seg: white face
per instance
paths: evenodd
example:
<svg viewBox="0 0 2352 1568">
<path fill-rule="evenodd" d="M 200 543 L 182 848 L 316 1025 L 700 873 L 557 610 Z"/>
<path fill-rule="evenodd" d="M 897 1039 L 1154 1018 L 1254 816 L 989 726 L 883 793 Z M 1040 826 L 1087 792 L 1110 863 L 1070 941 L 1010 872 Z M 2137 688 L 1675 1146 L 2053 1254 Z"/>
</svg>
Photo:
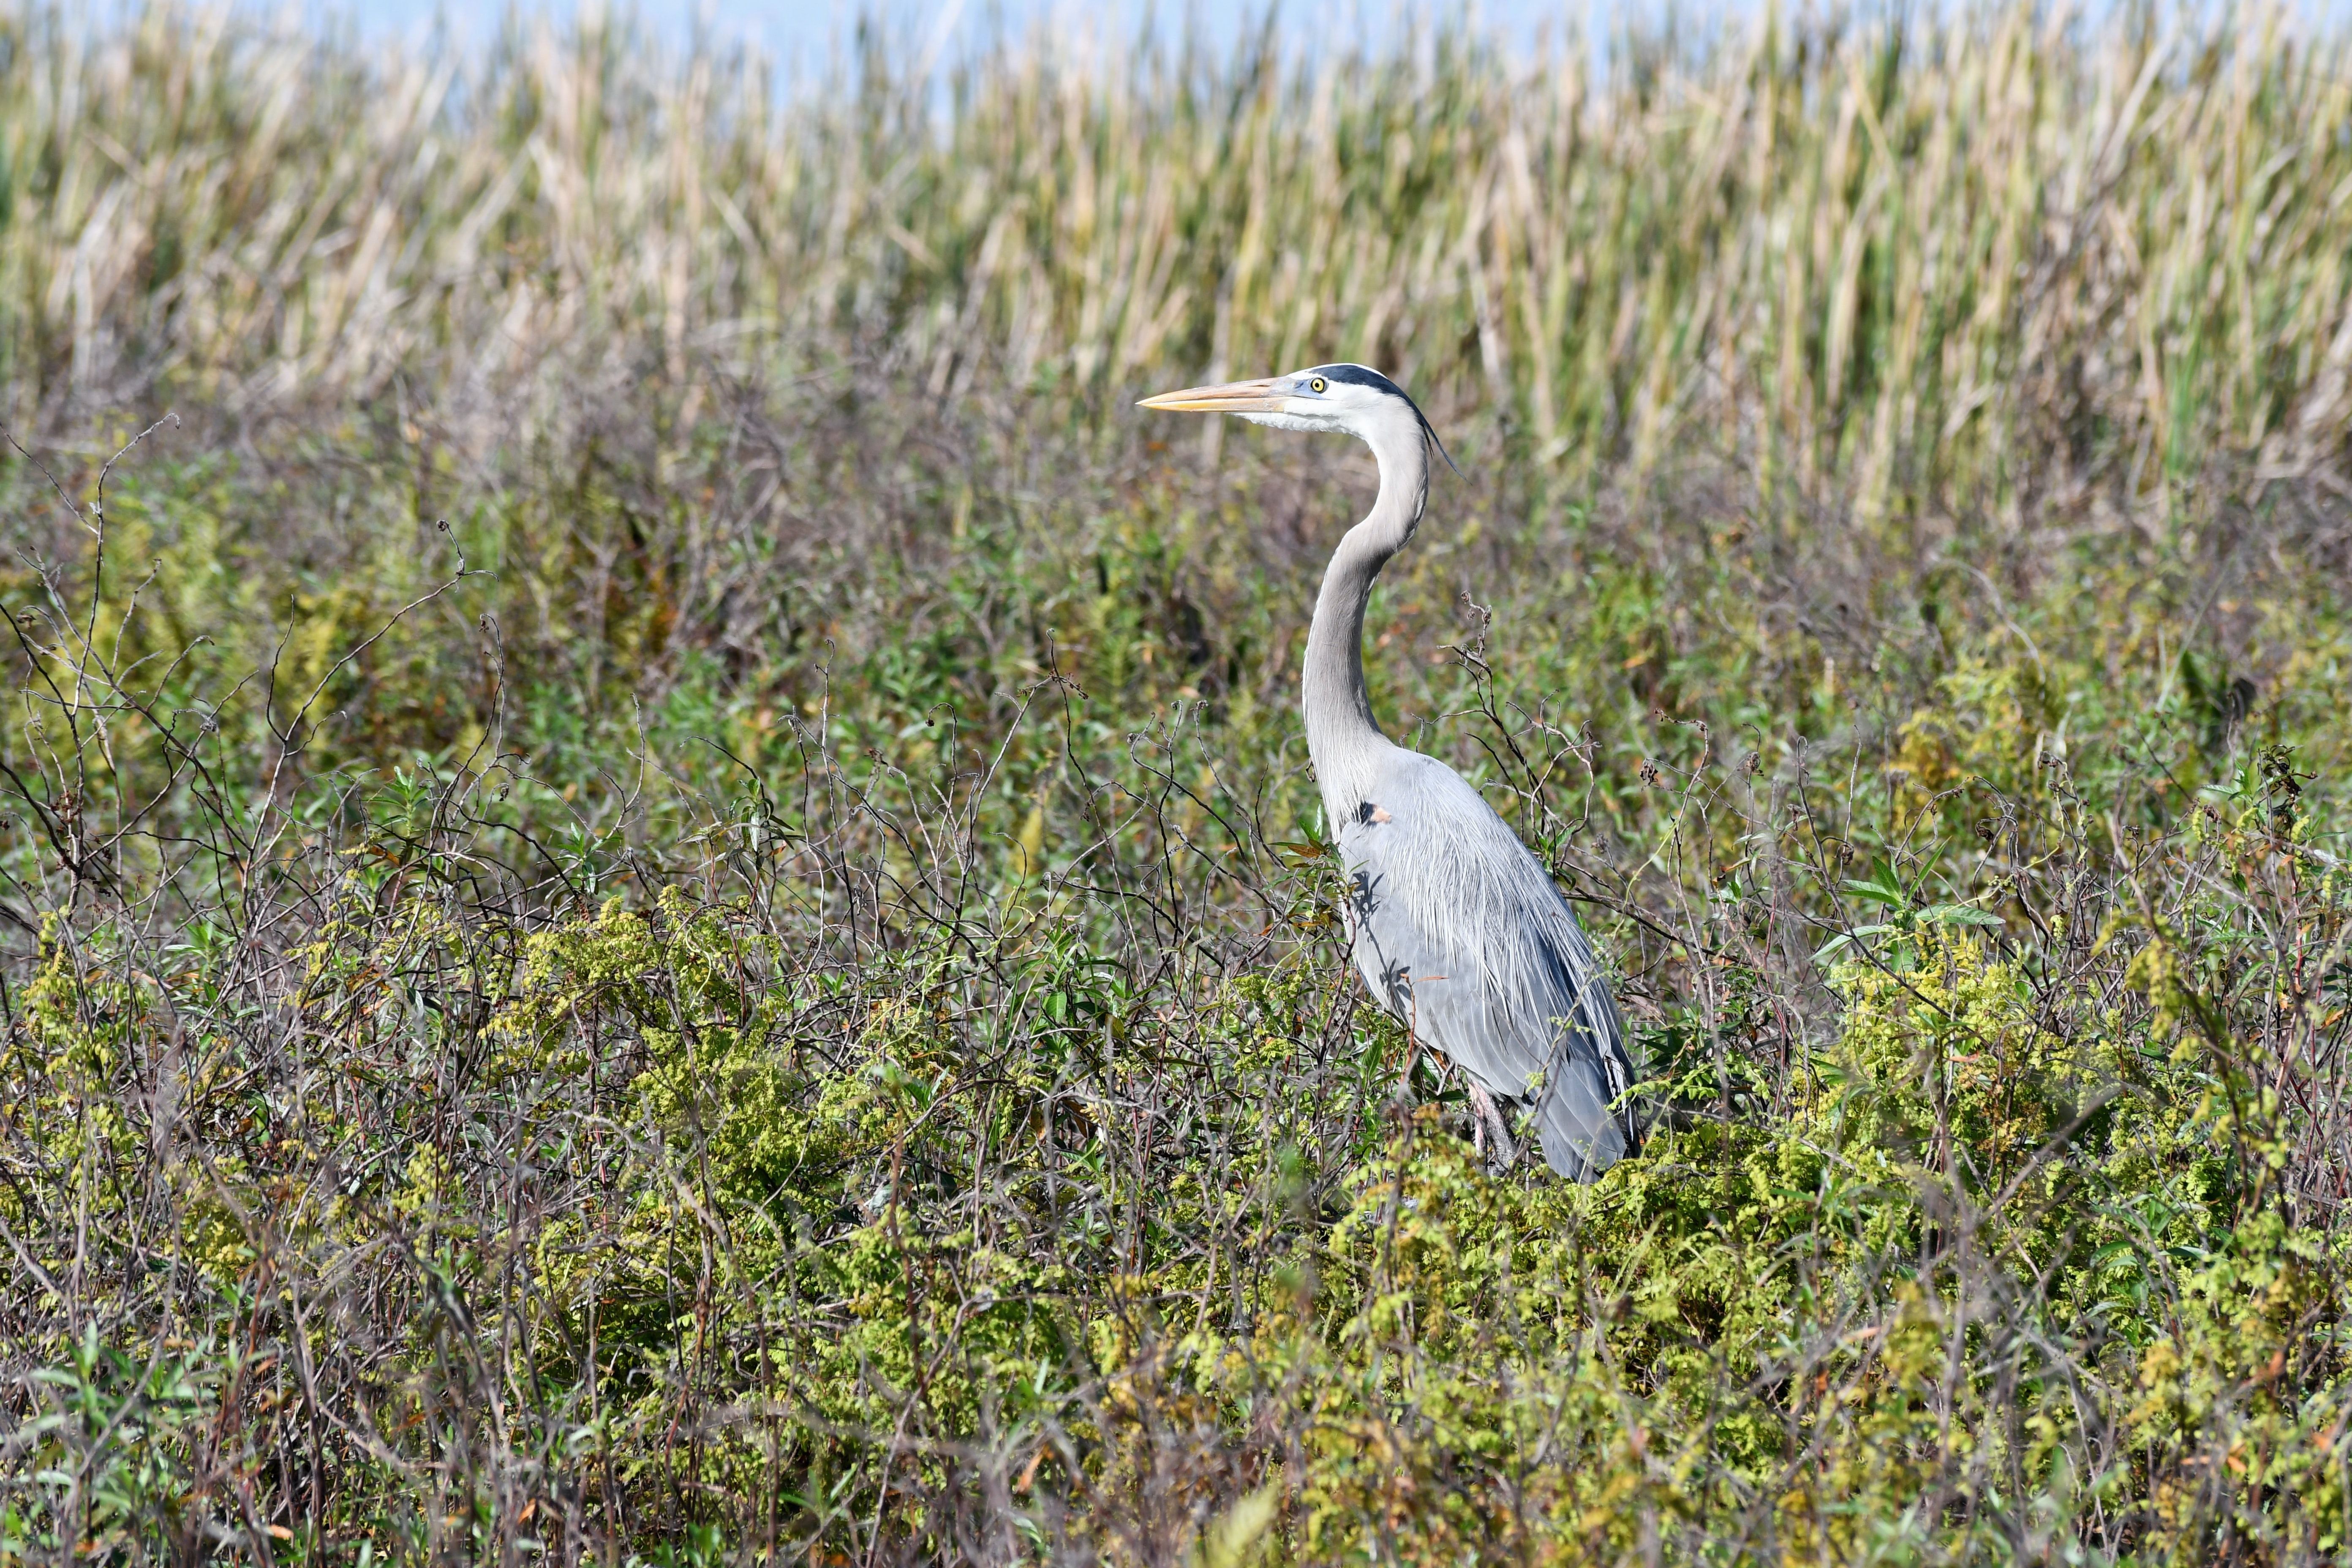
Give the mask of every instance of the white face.
<svg viewBox="0 0 2352 1568">
<path fill-rule="evenodd" d="M 1140 406 L 1156 409 L 1230 414 L 1276 427 L 1365 436 L 1379 424 L 1411 415 L 1400 397 L 1377 386 L 1335 379 L 1320 372 L 1319 366 L 1273 377 L 1189 389 L 1144 399 Z"/>
<path fill-rule="evenodd" d="M 1243 411 L 1242 416 L 1260 424 L 1282 428 L 1361 435 L 1372 419 L 1392 411 L 1396 399 L 1374 388 L 1352 383 L 1332 381 L 1309 369 L 1269 379 L 1276 406 L 1262 411 Z"/>
<path fill-rule="evenodd" d="M 1328 364 L 1261 379 L 1188 389 L 1143 399 L 1139 405 L 1150 409 L 1231 414 L 1265 425 L 1290 429 L 1346 434 L 1368 442 L 1385 465 L 1392 459 L 1426 458 L 1430 449 L 1444 455 L 1434 432 L 1405 394 L 1376 372 L 1356 364 Z"/>
</svg>

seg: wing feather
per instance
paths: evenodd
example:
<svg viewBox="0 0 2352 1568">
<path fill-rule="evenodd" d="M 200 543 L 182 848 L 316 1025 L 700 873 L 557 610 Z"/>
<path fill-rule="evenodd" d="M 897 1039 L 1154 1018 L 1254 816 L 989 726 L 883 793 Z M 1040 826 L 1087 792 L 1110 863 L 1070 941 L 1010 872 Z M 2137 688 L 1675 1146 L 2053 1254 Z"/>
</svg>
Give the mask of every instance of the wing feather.
<svg viewBox="0 0 2352 1568">
<path fill-rule="evenodd" d="M 1635 1076 L 1622 1023 L 1590 942 L 1549 874 L 1475 789 L 1436 759 L 1396 748 L 1373 773 L 1366 798 L 1341 818 L 1337 837 L 1351 881 L 1349 917 L 1357 964 L 1381 1003 L 1494 1094 L 1528 1103 L 1533 1110 L 1549 1164 L 1563 1175 L 1588 1182 L 1638 1145 L 1639 1131 L 1628 1092 Z"/>
</svg>

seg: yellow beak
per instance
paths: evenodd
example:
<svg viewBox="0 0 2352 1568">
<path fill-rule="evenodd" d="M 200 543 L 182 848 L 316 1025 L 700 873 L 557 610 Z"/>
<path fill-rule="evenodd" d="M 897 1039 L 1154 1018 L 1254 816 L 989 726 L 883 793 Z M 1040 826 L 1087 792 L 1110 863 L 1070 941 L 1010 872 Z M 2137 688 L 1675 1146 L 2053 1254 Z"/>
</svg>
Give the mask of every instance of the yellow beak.
<svg viewBox="0 0 2352 1568">
<path fill-rule="evenodd" d="M 1276 391 L 1277 382 L 1272 377 L 1170 392 L 1141 400 L 1138 406 L 1158 410 L 1234 414 L 1280 411 L 1285 396 Z"/>
</svg>

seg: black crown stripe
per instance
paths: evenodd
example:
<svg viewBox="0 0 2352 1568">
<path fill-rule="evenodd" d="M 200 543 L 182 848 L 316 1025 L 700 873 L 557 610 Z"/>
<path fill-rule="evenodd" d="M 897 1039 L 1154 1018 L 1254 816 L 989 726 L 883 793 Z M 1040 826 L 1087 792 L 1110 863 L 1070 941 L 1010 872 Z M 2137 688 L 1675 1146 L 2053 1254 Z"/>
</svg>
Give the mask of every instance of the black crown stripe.
<svg viewBox="0 0 2352 1568">
<path fill-rule="evenodd" d="M 1364 386 L 1400 398 L 1411 409 L 1428 440 L 1458 476 L 1461 472 L 1426 416 L 1411 396 L 1387 376 L 1370 367 L 1352 363 L 1340 363 L 1316 367 L 1307 374 L 1321 376 L 1331 382 Z"/>
</svg>

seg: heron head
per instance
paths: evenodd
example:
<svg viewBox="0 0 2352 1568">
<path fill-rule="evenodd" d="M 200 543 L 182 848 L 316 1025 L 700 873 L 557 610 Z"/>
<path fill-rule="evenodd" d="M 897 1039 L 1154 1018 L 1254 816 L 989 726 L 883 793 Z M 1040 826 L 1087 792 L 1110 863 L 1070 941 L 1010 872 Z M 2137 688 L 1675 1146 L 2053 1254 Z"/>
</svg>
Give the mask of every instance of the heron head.
<svg viewBox="0 0 2352 1568">
<path fill-rule="evenodd" d="M 1283 428 L 1348 434 L 1378 445 L 1377 437 L 1390 431 L 1415 431 L 1453 467 L 1452 461 L 1424 415 L 1406 394 L 1384 374 L 1360 364 L 1344 363 L 1316 366 L 1276 376 L 1181 390 L 1145 398 L 1139 406 L 1158 410 L 1233 414 L 1257 423 Z"/>
</svg>

